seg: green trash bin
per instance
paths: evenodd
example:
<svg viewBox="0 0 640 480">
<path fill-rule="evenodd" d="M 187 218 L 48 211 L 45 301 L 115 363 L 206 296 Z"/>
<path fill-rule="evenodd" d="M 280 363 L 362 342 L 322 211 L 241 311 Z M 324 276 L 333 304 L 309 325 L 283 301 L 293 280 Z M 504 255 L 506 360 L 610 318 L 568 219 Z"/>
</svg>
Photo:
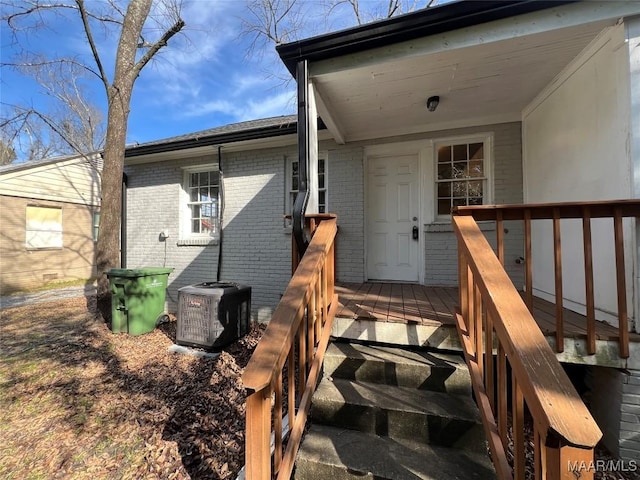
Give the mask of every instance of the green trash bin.
<svg viewBox="0 0 640 480">
<path fill-rule="evenodd" d="M 138 335 L 150 332 L 154 330 L 158 322 L 164 315 L 165 296 L 169 275 L 174 268 L 156 268 L 124 269 L 112 269 L 107 273 L 110 283 L 112 298 L 112 333 L 128 333 L 132 335 Z"/>
</svg>

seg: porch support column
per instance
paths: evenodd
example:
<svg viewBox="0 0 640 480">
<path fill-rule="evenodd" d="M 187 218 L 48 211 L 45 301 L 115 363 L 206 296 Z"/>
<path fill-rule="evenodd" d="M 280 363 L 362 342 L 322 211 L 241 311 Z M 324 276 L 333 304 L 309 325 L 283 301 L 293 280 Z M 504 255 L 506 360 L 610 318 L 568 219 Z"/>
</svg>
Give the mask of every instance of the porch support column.
<svg viewBox="0 0 640 480">
<path fill-rule="evenodd" d="M 629 93 L 630 107 L 630 148 L 631 180 L 632 194 L 634 198 L 640 198 L 640 16 L 625 18 L 627 45 L 629 56 L 629 81 L 630 89 Z M 630 315 L 636 321 L 633 330 L 640 333 L 640 221 L 635 220 L 635 244 L 633 260 L 635 264 L 635 296 L 634 312 Z"/>
<path fill-rule="evenodd" d="M 308 149 L 308 163 L 309 167 L 308 171 L 309 175 L 308 182 L 310 192 L 307 207 L 307 213 L 318 213 L 318 145 L 317 112 L 315 90 L 312 82 L 308 80 L 307 85 L 308 91 L 307 95 L 308 103 L 308 118 L 307 131 L 309 140 Z"/>
<path fill-rule="evenodd" d="M 317 135 L 317 115 L 313 88 L 309 80 L 307 60 L 298 62 L 296 72 L 298 107 L 298 116 L 297 123 L 299 174 L 299 187 L 292 213 L 293 221 L 293 232 L 298 251 L 302 256 L 306 250 L 309 240 L 304 230 L 305 218 L 305 213 L 317 213 L 318 209 L 317 186 L 317 160 L 318 156 Z"/>
</svg>

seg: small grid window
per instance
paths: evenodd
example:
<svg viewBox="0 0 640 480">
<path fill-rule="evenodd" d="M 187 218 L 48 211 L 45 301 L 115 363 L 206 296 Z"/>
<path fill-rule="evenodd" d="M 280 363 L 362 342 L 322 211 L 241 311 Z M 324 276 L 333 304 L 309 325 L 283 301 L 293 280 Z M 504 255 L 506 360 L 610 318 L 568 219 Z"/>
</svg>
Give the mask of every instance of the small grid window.
<svg viewBox="0 0 640 480">
<path fill-rule="evenodd" d="M 190 233 L 193 236 L 209 236 L 217 232 L 219 228 L 219 171 L 206 171 L 204 172 L 192 172 L 188 174 L 187 191 L 188 197 L 188 201 Z"/>
<path fill-rule="evenodd" d="M 290 186 L 289 190 L 288 211 L 287 213 L 292 214 L 296 196 L 299 190 L 299 161 L 295 160 L 291 162 L 290 176 L 289 181 Z"/>
<path fill-rule="evenodd" d="M 473 143 L 460 143 L 437 146 L 437 179 L 436 183 L 437 195 L 437 212 L 439 216 L 449 215 L 454 206 L 483 205 L 487 194 L 486 148 L 484 142 L 475 142 Z"/>
<path fill-rule="evenodd" d="M 328 174 L 326 157 L 320 156 L 318 159 L 317 184 L 318 202 L 318 213 L 328 213 L 328 187 L 327 176 Z M 290 214 L 293 212 L 293 208 L 297 194 L 299 190 L 299 164 L 298 160 L 294 160 L 289 163 L 288 180 L 288 190 L 287 213 Z"/>
<path fill-rule="evenodd" d="M 100 212 L 98 211 L 94 211 L 93 214 L 93 220 L 92 218 L 93 224 L 92 223 L 93 230 L 93 241 L 96 242 L 98 241 L 99 230 L 100 218 Z"/>
<path fill-rule="evenodd" d="M 319 158 L 318 161 L 318 209 L 319 213 L 327 213 L 327 196 L 326 173 L 326 160 L 323 158 Z"/>
</svg>

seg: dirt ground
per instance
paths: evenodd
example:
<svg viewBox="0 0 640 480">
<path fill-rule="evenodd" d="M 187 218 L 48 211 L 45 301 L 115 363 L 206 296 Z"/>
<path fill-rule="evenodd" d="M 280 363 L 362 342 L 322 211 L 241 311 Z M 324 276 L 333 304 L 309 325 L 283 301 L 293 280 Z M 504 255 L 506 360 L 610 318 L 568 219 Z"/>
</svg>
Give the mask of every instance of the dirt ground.
<svg viewBox="0 0 640 480">
<path fill-rule="evenodd" d="M 188 479 L 234 479 L 244 462 L 244 424 L 245 396 L 240 376 L 263 331 L 255 325 L 250 334 L 228 348 L 216 359 L 174 354 L 166 350 L 175 340 L 175 322 L 167 323 L 152 333 L 136 337 L 112 334 L 105 323 L 96 319 L 90 300 L 82 298 L 1 310 L 0 315 L 0 439 L 0 478 L 13 479 Z"/>
</svg>

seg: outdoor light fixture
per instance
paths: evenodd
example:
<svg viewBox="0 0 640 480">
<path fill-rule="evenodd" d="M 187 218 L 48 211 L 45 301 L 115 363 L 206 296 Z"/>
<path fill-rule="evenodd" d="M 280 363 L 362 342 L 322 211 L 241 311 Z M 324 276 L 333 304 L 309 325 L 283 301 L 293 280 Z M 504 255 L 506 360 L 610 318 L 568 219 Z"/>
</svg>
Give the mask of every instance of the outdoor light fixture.
<svg viewBox="0 0 640 480">
<path fill-rule="evenodd" d="M 434 112 L 439 104 L 439 100 L 440 100 L 439 96 L 432 96 L 427 99 L 427 108 L 430 112 Z"/>
</svg>

